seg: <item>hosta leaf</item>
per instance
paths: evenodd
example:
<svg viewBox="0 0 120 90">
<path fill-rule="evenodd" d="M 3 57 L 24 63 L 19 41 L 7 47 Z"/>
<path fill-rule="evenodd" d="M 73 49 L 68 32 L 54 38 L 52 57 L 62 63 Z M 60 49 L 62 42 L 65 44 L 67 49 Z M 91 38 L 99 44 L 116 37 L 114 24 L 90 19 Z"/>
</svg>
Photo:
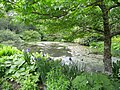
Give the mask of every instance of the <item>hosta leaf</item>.
<svg viewBox="0 0 120 90">
<path fill-rule="evenodd" d="M 16 65 L 21 65 L 26 61 L 22 60 L 19 60 L 13 63 Z"/>
<path fill-rule="evenodd" d="M 5 62 L 6 66 L 11 66 L 11 63 L 13 62 L 9 61 L 5 61 L 4 64 Z"/>
<path fill-rule="evenodd" d="M 22 72 L 18 74 L 22 75 L 26 75 L 28 73 L 24 72 Z"/>
</svg>

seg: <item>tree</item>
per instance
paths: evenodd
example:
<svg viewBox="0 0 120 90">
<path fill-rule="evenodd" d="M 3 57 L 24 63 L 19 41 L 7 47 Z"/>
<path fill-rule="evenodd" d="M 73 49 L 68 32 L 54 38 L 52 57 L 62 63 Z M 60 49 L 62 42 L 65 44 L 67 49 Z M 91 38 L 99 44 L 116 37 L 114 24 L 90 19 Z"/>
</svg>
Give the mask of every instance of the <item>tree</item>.
<svg viewBox="0 0 120 90">
<path fill-rule="evenodd" d="M 118 32 L 113 32 L 111 33 L 110 25 L 109 16 L 110 10 L 112 9 L 120 6 L 120 3 L 118 1 L 114 3 L 116 4 L 108 7 L 107 6 L 105 3 L 105 0 L 97 0 L 99 1 L 95 0 L 97 1 L 94 3 L 94 5 L 99 7 L 102 13 L 103 22 L 103 26 L 104 40 L 104 57 L 103 61 L 105 65 L 103 66 L 105 66 L 105 70 L 109 72 L 112 72 L 112 68 L 111 55 L 111 37 L 113 37 L 115 35 L 120 34 L 120 30 L 116 31 Z"/>
<path fill-rule="evenodd" d="M 84 32 L 96 32 L 103 35 L 104 39 L 104 56 L 103 63 L 104 61 L 105 71 L 106 71 L 111 73 L 112 71 L 111 51 L 111 38 L 116 35 L 120 34 L 120 28 L 119 24 L 120 18 L 120 1 L 118 0 L 59 0 L 61 1 L 55 0 L 21 0 L 17 1 L 12 0 L 14 1 L 9 1 L 4 4 L 8 3 L 11 4 L 11 5 L 21 17 L 23 20 L 24 21 L 28 23 L 31 22 L 35 24 L 35 25 L 42 24 L 49 27 L 50 30 L 50 25 L 52 25 L 52 29 L 58 29 L 58 31 L 63 30 L 63 31 L 68 30 L 68 31 L 72 30 L 73 27 L 77 26 L 80 28 L 76 31 L 74 32 L 78 33 L 79 31 Z M 4 2 L 6 1 L 1 1 Z"/>
</svg>

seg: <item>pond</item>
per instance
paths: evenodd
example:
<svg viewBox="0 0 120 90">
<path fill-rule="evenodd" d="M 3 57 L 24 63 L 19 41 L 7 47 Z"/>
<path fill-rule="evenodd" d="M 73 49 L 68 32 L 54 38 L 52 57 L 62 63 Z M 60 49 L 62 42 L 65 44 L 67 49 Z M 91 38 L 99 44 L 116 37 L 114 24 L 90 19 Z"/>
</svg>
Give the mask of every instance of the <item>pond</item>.
<svg viewBox="0 0 120 90">
<path fill-rule="evenodd" d="M 46 54 L 48 53 L 51 57 L 52 58 L 57 59 L 61 59 L 63 63 L 68 64 L 69 64 L 73 63 L 79 67 L 79 69 L 82 69 L 88 71 L 92 71 L 103 72 L 104 70 L 103 60 L 103 56 L 102 55 L 92 54 L 90 49 L 87 49 L 89 48 L 75 43 L 71 43 L 55 42 L 37 42 L 35 43 L 30 43 L 23 48 L 25 49 L 30 48 L 31 50 L 31 52 L 44 52 L 42 53 Z M 118 60 L 119 58 L 112 57 L 112 60 Z"/>
</svg>

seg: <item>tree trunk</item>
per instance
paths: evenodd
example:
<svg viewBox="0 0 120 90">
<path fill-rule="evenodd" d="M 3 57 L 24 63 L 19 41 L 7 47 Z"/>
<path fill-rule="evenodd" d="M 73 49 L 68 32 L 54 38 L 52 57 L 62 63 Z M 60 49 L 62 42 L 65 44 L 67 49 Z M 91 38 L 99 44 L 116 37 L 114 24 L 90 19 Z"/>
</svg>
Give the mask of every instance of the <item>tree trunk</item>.
<svg viewBox="0 0 120 90">
<path fill-rule="evenodd" d="M 103 59 L 105 70 L 106 71 L 110 73 L 112 73 L 112 65 L 111 52 L 111 34 L 109 24 L 109 20 L 108 11 L 106 7 L 105 6 L 104 4 L 102 8 L 103 17 L 103 21 L 104 35 L 104 59 Z"/>
<path fill-rule="evenodd" d="M 110 31 L 105 31 L 104 38 L 105 36 L 104 43 L 104 57 L 103 61 L 104 63 L 105 71 L 112 73 L 112 65 L 111 52 L 111 38 L 109 32 Z"/>
</svg>

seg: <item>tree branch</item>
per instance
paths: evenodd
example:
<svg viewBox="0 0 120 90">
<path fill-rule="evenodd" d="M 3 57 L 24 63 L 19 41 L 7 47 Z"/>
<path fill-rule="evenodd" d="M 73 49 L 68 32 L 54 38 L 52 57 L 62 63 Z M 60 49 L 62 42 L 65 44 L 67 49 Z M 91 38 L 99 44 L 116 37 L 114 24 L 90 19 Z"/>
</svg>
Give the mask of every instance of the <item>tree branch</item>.
<svg viewBox="0 0 120 90">
<path fill-rule="evenodd" d="M 88 27 L 86 28 L 94 30 L 96 33 L 103 34 L 104 34 L 104 31 L 96 28 Z"/>
<path fill-rule="evenodd" d="M 87 6 L 87 7 L 92 6 L 99 6 L 102 0 L 96 0 L 95 2 L 91 3 L 88 5 Z"/>
<path fill-rule="evenodd" d="M 50 14 L 44 14 L 37 12 L 32 12 L 33 14 L 37 14 L 42 16 L 46 16 L 50 18 L 60 18 L 67 15 L 68 13 L 67 12 L 63 12 L 63 13 L 58 15 Z"/>
<path fill-rule="evenodd" d="M 68 15 L 69 11 L 73 11 L 76 10 L 76 9 L 79 6 L 79 4 L 76 5 L 77 6 L 71 7 L 71 8 L 66 8 L 66 7 L 61 8 L 60 10 L 59 9 L 54 11 L 56 11 L 56 13 L 46 13 L 45 15 L 44 13 L 37 12 L 36 9 L 34 7 L 32 7 L 33 8 L 33 11 L 31 12 L 32 14 L 37 14 L 37 15 L 40 15 L 43 16 L 44 18 L 46 17 L 46 19 L 53 18 L 53 19 L 59 19 L 67 15 Z M 57 11 L 59 12 L 57 13 Z M 46 16 L 44 17 L 44 16 Z M 36 2 L 35 2 L 36 3 Z"/>
<path fill-rule="evenodd" d="M 110 10 L 117 7 L 120 7 L 120 2 L 117 2 L 116 5 L 114 5 L 108 8 L 110 9 L 107 10 Z"/>
<path fill-rule="evenodd" d="M 36 13 L 35 11 L 31 13 L 41 15 L 47 16 L 50 16 L 50 14 L 44 14 L 37 12 Z"/>
<path fill-rule="evenodd" d="M 111 33 L 111 37 L 118 35 L 120 35 L 120 30 L 116 30 L 118 31 L 115 31 Z"/>
</svg>

